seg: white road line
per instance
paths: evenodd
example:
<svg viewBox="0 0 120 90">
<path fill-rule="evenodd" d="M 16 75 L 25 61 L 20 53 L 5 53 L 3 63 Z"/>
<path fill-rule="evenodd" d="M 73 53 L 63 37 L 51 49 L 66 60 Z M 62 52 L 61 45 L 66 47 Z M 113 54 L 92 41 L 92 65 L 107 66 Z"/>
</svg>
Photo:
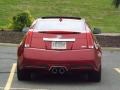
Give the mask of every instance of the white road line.
<svg viewBox="0 0 120 90">
<path fill-rule="evenodd" d="M 14 63 L 11 70 L 8 80 L 4 89 L 5 90 L 10 90 L 13 79 L 15 73 L 16 67 L 16 65 L 18 64 Z"/>
<path fill-rule="evenodd" d="M 9 90 L 49 90 L 47 89 L 36 89 L 24 88 L 12 88 Z"/>
<path fill-rule="evenodd" d="M 11 88 L 11 86 L 15 72 L 17 64 L 15 63 L 14 63 L 11 70 L 8 80 L 5 87 L 0 87 L 0 89 L 9 90 L 49 90 L 47 89 L 36 89 L 24 88 Z"/>
<path fill-rule="evenodd" d="M 3 90 L 4 88 L 5 87 L 0 87 L 0 90 L 2 89 Z"/>
<path fill-rule="evenodd" d="M 120 69 L 118 68 L 114 68 L 114 70 L 118 72 L 120 75 Z"/>
<path fill-rule="evenodd" d="M 36 89 L 24 88 L 10 88 L 10 90 L 49 90 L 47 89 Z M 3 90 L 4 88 L 5 87 L 0 87 L 0 90 Z"/>
</svg>

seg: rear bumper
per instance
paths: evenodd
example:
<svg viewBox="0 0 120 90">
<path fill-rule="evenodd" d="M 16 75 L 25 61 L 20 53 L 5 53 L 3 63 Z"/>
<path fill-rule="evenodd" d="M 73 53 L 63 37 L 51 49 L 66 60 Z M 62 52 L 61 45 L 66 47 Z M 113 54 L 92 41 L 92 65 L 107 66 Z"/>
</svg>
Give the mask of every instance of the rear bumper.
<svg viewBox="0 0 120 90">
<path fill-rule="evenodd" d="M 61 51 L 51 50 L 47 50 L 32 48 L 25 48 L 23 54 L 20 55 L 22 56 L 18 56 L 18 63 L 21 69 L 23 68 L 30 69 L 41 69 L 48 70 L 52 67 L 54 66 L 58 66 L 59 68 L 59 66 L 66 67 L 68 71 L 69 70 L 93 70 L 98 71 L 99 68 L 101 64 L 101 57 L 98 57 L 95 50 L 93 49 L 76 50 L 67 50 Z"/>
</svg>

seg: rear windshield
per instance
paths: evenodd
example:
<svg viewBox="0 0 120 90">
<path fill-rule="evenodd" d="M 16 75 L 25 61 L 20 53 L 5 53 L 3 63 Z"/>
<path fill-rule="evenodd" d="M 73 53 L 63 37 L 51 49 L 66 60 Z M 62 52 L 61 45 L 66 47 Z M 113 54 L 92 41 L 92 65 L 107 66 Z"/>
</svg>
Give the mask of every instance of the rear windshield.
<svg viewBox="0 0 120 90">
<path fill-rule="evenodd" d="M 64 19 L 61 21 L 58 19 L 41 19 L 37 21 L 33 28 L 35 31 L 35 32 L 39 32 L 52 31 L 61 31 L 76 32 L 85 32 L 85 22 L 82 20 L 76 20 L 72 19 L 74 20 L 70 19 Z"/>
</svg>

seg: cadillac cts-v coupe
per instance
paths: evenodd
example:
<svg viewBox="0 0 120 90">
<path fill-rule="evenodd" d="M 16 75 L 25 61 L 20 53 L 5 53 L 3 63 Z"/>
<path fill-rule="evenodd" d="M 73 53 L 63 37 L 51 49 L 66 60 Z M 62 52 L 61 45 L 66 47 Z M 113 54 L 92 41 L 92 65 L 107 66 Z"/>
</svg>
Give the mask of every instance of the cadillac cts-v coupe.
<svg viewBox="0 0 120 90">
<path fill-rule="evenodd" d="M 17 74 L 18 80 L 27 80 L 31 78 L 31 72 L 36 71 L 42 72 L 44 73 L 57 74 L 62 75 L 66 74 L 70 72 L 72 73 L 87 72 L 88 74 L 88 78 L 98 82 L 101 80 L 101 59 L 102 53 L 101 48 L 94 36 L 91 29 L 84 19 L 79 18 L 75 17 L 42 17 L 35 20 L 30 27 L 28 31 L 21 42 L 18 48 L 17 57 L 18 55 L 17 64 Z"/>
</svg>

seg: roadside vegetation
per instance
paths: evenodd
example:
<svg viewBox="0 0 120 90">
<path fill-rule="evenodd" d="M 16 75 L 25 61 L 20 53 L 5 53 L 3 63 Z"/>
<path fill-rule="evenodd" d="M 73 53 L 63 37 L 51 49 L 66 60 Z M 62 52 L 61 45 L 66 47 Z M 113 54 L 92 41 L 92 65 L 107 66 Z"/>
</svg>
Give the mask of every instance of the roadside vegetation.
<svg viewBox="0 0 120 90">
<path fill-rule="evenodd" d="M 90 23 L 92 27 L 96 27 L 101 29 L 103 33 L 104 32 L 119 32 L 120 34 L 120 8 L 118 8 L 116 9 L 112 4 L 112 0 L 61 0 L 25 0 L 0 0 L 0 30 L 8 30 L 10 29 L 9 26 L 13 17 L 19 13 L 24 12 L 22 11 L 28 10 L 30 11 L 32 16 L 35 18 L 37 18 L 43 16 L 76 16 L 84 18 Z"/>
<path fill-rule="evenodd" d="M 14 16 L 13 17 L 11 22 L 8 27 L 10 29 L 11 29 L 15 30 L 20 31 L 24 28 L 26 27 L 30 27 L 31 23 L 32 25 L 33 19 L 33 18 L 29 11 L 26 11 L 22 12 Z"/>
</svg>

